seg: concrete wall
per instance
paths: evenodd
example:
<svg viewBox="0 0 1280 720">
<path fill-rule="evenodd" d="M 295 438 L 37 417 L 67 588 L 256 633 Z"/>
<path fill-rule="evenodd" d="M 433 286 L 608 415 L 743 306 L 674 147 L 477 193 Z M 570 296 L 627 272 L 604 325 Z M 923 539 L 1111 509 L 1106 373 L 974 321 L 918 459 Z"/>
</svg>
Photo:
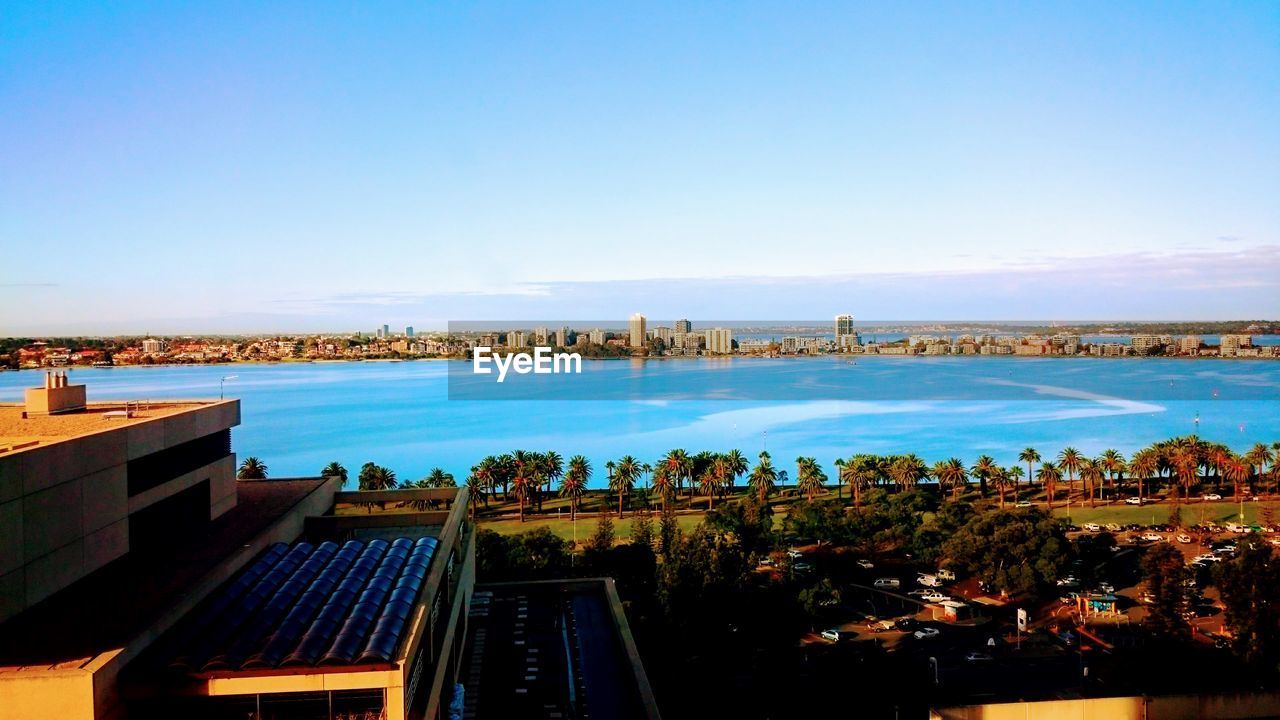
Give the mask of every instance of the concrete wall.
<svg viewBox="0 0 1280 720">
<path fill-rule="evenodd" d="M 125 425 L 0 456 L 0 622 L 126 553 L 129 548 L 128 515 L 206 479 L 210 480 L 212 518 L 235 505 L 235 457 L 225 458 L 130 499 L 127 492 L 127 461 L 240 424 L 238 400 L 192 406 L 192 410 Z"/>
<path fill-rule="evenodd" d="M 931 720 L 1242 720 L 1280 717 L 1280 693 L 1270 692 L 1251 693 L 1102 698 L 1016 703 L 1005 703 L 933 709 L 930 714 Z"/>
</svg>

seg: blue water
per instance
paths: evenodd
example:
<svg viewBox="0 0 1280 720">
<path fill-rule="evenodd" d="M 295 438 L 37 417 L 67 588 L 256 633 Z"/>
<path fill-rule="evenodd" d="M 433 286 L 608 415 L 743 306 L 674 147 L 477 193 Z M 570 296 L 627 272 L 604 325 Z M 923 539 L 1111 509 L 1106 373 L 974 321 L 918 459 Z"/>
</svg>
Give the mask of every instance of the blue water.
<svg viewBox="0 0 1280 720">
<path fill-rule="evenodd" d="M 968 463 L 983 452 L 1012 465 L 1022 447 L 1034 446 L 1047 458 L 1068 444 L 1092 455 L 1110 447 L 1128 453 L 1157 440 L 1192 432 L 1242 451 L 1254 443 L 1280 441 L 1280 361 L 1036 359 L 986 358 L 865 358 L 852 367 L 844 358 L 585 362 L 583 375 L 558 379 L 574 391 L 563 403 L 540 400 L 449 400 L 447 367 L 460 365 L 443 361 L 148 367 L 73 370 L 72 381 L 88 383 L 90 400 L 217 397 L 221 376 L 237 375 L 226 383 L 227 396 L 242 399 L 242 424 L 234 432 L 234 447 L 240 456 L 259 455 L 275 477 L 313 474 L 334 459 L 353 469 L 368 460 L 392 467 L 401 479 L 415 479 L 438 465 L 462 478 L 481 456 L 521 448 L 586 454 L 597 468 L 628 452 L 650 462 L 674 446 L 692 451 L 740 449 L 752 459 L 763 448 L 789 470 L 796 455 L 815 455 L 834 477 L 833 460 L 856 453 L 916 452 L 930 462 L 955 455 Z M 40 371 L 0 372 L 0 402 L 19 402 L 22 388 L 41 384 Z M 816 394 L 778 392 L 778 387 L 821 388 Z M 572 399 L 605 397 L 622 385 L 628 389 L 619 400 Z M 591 484 L 603 484 L 602 470 Z M 706 389 L 690 396 L 689 386 Z"/>
</svg>

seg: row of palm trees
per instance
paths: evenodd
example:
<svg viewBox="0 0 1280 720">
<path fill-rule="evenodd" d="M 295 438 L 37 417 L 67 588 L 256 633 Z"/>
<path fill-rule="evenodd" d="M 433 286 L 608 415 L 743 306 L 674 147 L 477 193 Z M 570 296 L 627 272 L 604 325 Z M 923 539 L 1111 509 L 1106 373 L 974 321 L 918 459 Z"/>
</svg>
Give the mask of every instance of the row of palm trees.
<svg viewBox="0 0 1280 720">
<path fill-rule="evenodd" d="M 1019 464 L 1003 466 L 989 455 L 980 455 L 970 468 L 954 457 L 928 465 L 916 455 L 880 455 L 860 454 L 836 461 L 841 483 L 849 485 L 856 505 L 860 503 L 861 493 L 876 485 L 892 485 L 905 490 L 931 477 L 943 492 L 949 491 L 956 498 L 974 479 L 978 481 L 980 493 L 985 496 L 989 486 L 994 485 L 1003 507 L 1009 489 L 1016 494 L 1023 478 L 1031 485 L 1038 481 L 1044 490 L 1046 505 L 1052 506 L 1065 476 L 1068 496 L 1074 491 L 1076 480 L 1080 481 L 1092 506 L 1103 487 L 1109 485 L 1113 494 L 1126 475 L 1136 483 L 1139 498 L 1157 484 L 1169 485 L 1175 502 L 1188 496 L 1193 486 L 1204 480 L 1232 482 L 1235 495 L 1239 495 L 1241 486 L 1269 474 L 1274 482 L 1280 482 L 1280 442 L 1269 446 L 1259 442 L 1242 455 L 1219 443 L 1210 443 L 1192 435 L 1159 442 L 1138 451 L 1128 458 L 1115 449 L 1108 449 L 1092 459 L 1073 447 L 1062 448 L 1054 460 L 1046 460 L 1036 448 L 1028 447 L 1019 453 L 1017 460 L 1027 466 L 1025 473 Z"/>
<path fill-rule="evenodd" d="M 990 455 L 980 455 L 970 467 L 956 456 L 929 464 L 915 454 L 888 455 L 858 454 L 836 460 L 838 489 L 848 484 L 855 506 L 860 505 L 863 493 L 876 486 L 907 490 L 931 478 L 942 492 L 957 498 L 975 482 L 982 497 L 994 486 L 1003 508 L 1010 490 L 1016 496 L 1025 478 L 1029 490 L 1038 481 L 1043 488 L 1046 506 L 1052 507 L 1065 480 L 1068 498 L 1079 482 L 1091 505 L 1108 485 L 1113 495 L 1126 478 L 1136 483 L 1139 498 L 1157 485 L 1168 485 L 1175 502 L 1190 495 L 1192 487 L 1202 481 L 1230 482 L 1238 496 L 1242 486 L 1267 476 L 1280 488 L 1280 443 L 1255 445 L 1241 455 L 1226 446 L 1191 435 L 1155 443 L 1128 456 L 1110 448 L 1093 458 L 1070 446 L 1048 459 L 1032 446 L 1020 451 L 1015 462 L 1005 467 Z M 691 453 L 676 447 L 650 464 L 629 455 L 605 463 L 607 486 L 617 497 L 617 516 L 623 517 L 626 500 L 643 480 L 648 492 L 656 493 L 664 509 L 671 499 L 686 493 L 691 499 L 697 492 L 706 497 L 708 510 L 735 488 L 745 474 L 748 488 L 762 504 L 789 479 L 787 470 L 775 467 L 769 452 L 761 452 L 751 467 L 741 451 Z M 591 462 L 583 455 L 573 455 L 566 463 L 559 453 L 516 450 L 506 454 L 487 456 L 473 467 L 466 481 L 474 509 L 500 491 L 504 501 L 516 498 L 521 522 L 528 506 L 541 511 L 543 499 L 554 491 L 568 500 L 573 518 L 594 474 Z M 399 487 L 437 487 L 454 485 L 453 477 L 439 468 L 415 483 L 397 483 L 394 471 L 368 462 L 360 470 L 358 485 L 361 490 L 378 490 Z M 827 488 L 828 476 L 814 457 L 796 457 L 796 488 L 810 500 Z M 265 467 L 255 458 L 246 459 L 243 469 L 265 477 Z M 346 478 L 346 469 L 333 462 L 322 473 Z"/>
</svg>

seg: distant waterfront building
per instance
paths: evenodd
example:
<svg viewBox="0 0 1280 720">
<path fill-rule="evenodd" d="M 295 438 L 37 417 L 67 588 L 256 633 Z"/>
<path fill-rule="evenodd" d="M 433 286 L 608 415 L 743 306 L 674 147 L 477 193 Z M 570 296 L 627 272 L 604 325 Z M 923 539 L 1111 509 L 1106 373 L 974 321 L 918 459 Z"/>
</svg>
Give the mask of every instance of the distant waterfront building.
<svg viewBox="0 0 1280 720">
<path fill-rule="evenodd" d="M 1224 357 L 1233 357 L 1239 355 L 1242 349 L 1252 347 L 1252 339 L 1251 335 L 1234 334 L 1220 336 L 1220 354 Z"/>
<path fill-rule="evenodd" d="M 1130 346 L 1135 354 L 1142 355 L 1146 355 L 1161 349 L 1166 345 L 1164 337 L 1156 335 L 1135 335 L 1131 337 Z"/>
<path fill-rule="evenodd" d="M 168 347 L 168 343 L 163 340 L 151 338 L 143 339 L 142 346 L 142 351 L 147 354 L 159 354 L 167 351 Z"/>
<path fill-rule="evenodd" d="M 538 346 L 546 346 L 551 336 L 551 331 L 546 327 L 536 327 L 533 332 L 534 343 Z"/>
<path fill-rule="evenodd" d="M 861 346 L 861 340 L 860 336 L 854 328 L 853 323 L 853 316 L 848 314 L 844 314 L 835 316 L 835 345 L 838 350 L 846 350 L 855 347 Z"/>
<path fill-rule="evenodd" d="M 1179 343 L 1179 353 L 1186 355 L 1195 355 L 1199 352 L 1202 339 L 1199 335 L 1189 335 L 1182 338 Z"/>
<path fill-rule="evenodd" d="M 555 345 L 559 347 L 569 347 L 569 327 L 562 327 L 555 332 Z"/>
<path fill-rule="evenodd" d="M 692 327 L 691 322 L 687 319 L 679 319 L 674 324 L 674 333 L 688 333 L 692 332 Z"/>
<path fill-rule="evenodd" d="M 646 342 L 646 319 L 644 315 L 640 313 L 636 313 L 631 316 L 629 324 L 629 346 L 634 348 L 644 346 Z"/>
<path fill-rule="evenodd" d="M 522 331 L 509 331 L 506 336 L 506 344 L 508 348 L 514 348 L 525 347 L 527 344 L 527 334 Z"/>
<path fill-rule="evenodd" d="M 390 331 L 389 324 L 383 324 L 381 328 L 381 337 L 390 337 Z"/>
<path fill-rule="evenodd" d="M 407 326 L 405 329 L 405 336 L 410 339 L 414 338 L 414 330 L 413 326 Z"/>
<path fill-rule="evenodd" d="M 773 341 L 765 339 L 743 339 L 739 341 L 738 348 L 739 352 L 743 354 L 765 354 L 769 352 Z"/>
<path fill-rule="evenodd" d="M 706 331 L 706 348 L 708 353 L 713 354 L 728 354 L 732 352 L 732 331 L 728 328 L 719 327 L 721 328 L 712 328 Z"/>
<path fill-rule="evenodd" d="M 662 340 L 665 344 L 670 345 L 674 332 L 671 327 L 662 326 L 658 326 L 652 329 L 652 336 L 656 339 Z"/>
<path fill-rule="evenodd" d="M 606 339 L 606 335 L 604 329 L 596 328 L 589 332 L 589 340 L 592 344 L 604 346 Z"/>
</svg>

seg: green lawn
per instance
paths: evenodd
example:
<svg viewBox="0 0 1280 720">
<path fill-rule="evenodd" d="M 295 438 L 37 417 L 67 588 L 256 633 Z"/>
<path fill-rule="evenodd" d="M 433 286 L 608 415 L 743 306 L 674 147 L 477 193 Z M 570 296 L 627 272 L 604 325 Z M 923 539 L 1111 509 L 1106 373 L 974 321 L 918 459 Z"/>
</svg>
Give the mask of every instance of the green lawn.
<svg viewBox="0 0 1280 720">
<path fill-rule="evenodd" d="M 514 534 L 545 527 L 560 537 L 570 540 L 574 539 L 574 524 L 566 513 L 563 517 L 526 516 L 526 520 L 522 523 L 517 519 L 490 519 L 480 518 L 477 523 L 480 528 L 495 531 L 502 534 Z M 587 541 L 595 530 L 598 520 L 597 516 L 585 517 L 580 516 L 577 521 L 577 539 L 579 543 Z M 620 538 L 629 537 L 634 516 L 628 512 L 622 520 L 612 515 L 615 534 Z M 691 530 L 703 520 L 703 514 L 677 514 L 677 523 L 682 530 Z M 653 513 L 651 516 L 656 534 L 659 519 L 657 513 Z"/>
<path fill-rule="evenodd" d="M 1054 514 L 1061 517 L 1070 517 L 1072 523 L 1078 525 L 1090 522 L 1101 524 L 1113 523 L 1124 524 L 1134 523 L 1143 525 L 1167 523 L 1173 504 L 1166 501 L 1161 503 L 1139 507 L 1120 504 L 1090 508 L 1086 505 L 1082 508 L 1079 502 L 1073 503 L 1070 511 L 1062 507 L 1055 508 Z M 1198 500 L 1180 505 L 1182 522 L 1187 525 L 1209 523 L 1225 524 L 1239 521 L 1240 504 L 1235 502 L 1204 502 Z M 1264 509 L 1268 509 L 1280 519 L 1280 499 L 1244 503 L 1245 524 L 1257 524 Z"/>
</svg>

